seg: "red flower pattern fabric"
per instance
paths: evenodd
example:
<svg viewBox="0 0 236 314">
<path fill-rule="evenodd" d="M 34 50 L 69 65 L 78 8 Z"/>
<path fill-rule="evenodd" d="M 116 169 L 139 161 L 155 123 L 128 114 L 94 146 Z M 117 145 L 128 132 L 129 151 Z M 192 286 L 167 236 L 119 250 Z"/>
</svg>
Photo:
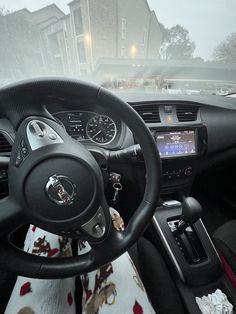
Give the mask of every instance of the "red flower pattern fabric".
<svg viewBox="0 0 236 314">
<path fill-rule="evenodd" d="M 143 309 L 141 305 L 140 305 L 136 300 L 135 303 L 133 307 L 133 314 L 143 314 Z"/>
<path fill-rule="evenodd" d="M 118 314 L 122 313 L 145 314 L 153 314 L 155 313 L 151 306 L 144 289 L 137 278 L 137 271 L 131 261 L 127 252 L 116 260 L 91 273 L 85 274 L 81 277 L 83 288 L 83 314 Z M 58 280 L 47 280 L 29 279 L 19 276 L 17 280 L 7 307 L 4 314 L 11 314 L 15 313 L 19 314 L 76 314 L 74 290 L 75 292 L 75 278 L 69 278 Z M 71 246 L 69 240 L 49 233 L 35 226 L 31 225 L 26 236 L 24 250 L 30 253 L 50 258 L 59 257 L 71 256 L 72 252 Z M 87 253 L 91 248 L 87 242 L 80 242 L 78 246 L 78 251 L 79 255 Z"/>
<path fill-rule="evenodd" d="M 20 296 L 23 296 L 27 294 L 28 293 L 32 292 L 31 285 L 31 283 L 30 282 L 26 282 L 21 286 L 20 291 Z"/>
<path fill-rule="evenodd" d="M 67 301 L 70 307 L 73 303 L 73 297 L 71 292 L 69 292 L 67 296 Z"/>
</svg>

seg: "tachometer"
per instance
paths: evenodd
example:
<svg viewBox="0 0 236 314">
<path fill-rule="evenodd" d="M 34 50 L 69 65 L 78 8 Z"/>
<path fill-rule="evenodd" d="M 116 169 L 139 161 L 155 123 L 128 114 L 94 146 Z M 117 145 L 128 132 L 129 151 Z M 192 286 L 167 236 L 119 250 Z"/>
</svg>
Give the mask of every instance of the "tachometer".
<svg viewBox="0 0 236 314">
<path fill-rule="evenodd" d="M 117 128 L 115 122 L 109 117 L 105 115 L 96 115 L 89 120 L 86 127 L 86 130 L 88 138 L 95 143 L 102 145 L 108 144 L 112 142 L 116 136 L 117 132 Z"/>
</svg>

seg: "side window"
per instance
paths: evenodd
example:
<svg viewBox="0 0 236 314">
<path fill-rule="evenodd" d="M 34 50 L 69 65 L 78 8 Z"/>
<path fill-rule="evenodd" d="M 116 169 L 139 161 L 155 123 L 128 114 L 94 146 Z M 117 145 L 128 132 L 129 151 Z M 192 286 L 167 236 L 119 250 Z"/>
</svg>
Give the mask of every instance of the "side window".
<svg viewBox="0 0 236 314">
<path fill-rule="evenodd" d="M 122 18 L 121 23 L 121 37 L 122 39 L 126 39 L 126 18 Z"/>
<path fill-rule="evenodd" d="M 80 35 L 83 34 L 83 27 L 82 14 L 80 6 L 79 8 L 74 11 L 73 16 L 74 14 L 74 19 L 75 31 L 76 35 Z"/>
</svg>

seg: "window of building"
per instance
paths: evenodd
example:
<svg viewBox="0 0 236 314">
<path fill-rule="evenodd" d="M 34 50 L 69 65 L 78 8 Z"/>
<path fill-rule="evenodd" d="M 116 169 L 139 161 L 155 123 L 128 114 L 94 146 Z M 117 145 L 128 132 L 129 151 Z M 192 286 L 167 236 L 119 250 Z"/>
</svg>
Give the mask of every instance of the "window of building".
<svg viewBox="0 0 236 314">
<path fill-rule="evenodd" d="M 80 73 L 83 77 L 83 75 L 87 75 L 88 72 L 87 69 L 80 69 Z"/>
<path fill-rule="evenodd" d="M 60 55 L 60 48 L 58 39 L 57 34 L 53 34 L 48 36 L 49 44 L 50 51 L 52 55 L 56 56 Z"/>
<path fill-rule="evenodd" d="M 123 45 L 121 48 L 121 57 L 125 57 L 125 47 Z"/>
<path fill-rule="evenodd" d="M 86 55 L 84 43 L 83 41 L 77 43 L 78 50 L 79 62 L 82 63 L 86 63 Z"/>
<path fill-rule="evenodd" d="M 63 67 L 62 60 L 60 56 L 55 56 L 53 64 L 54 66 L 54 72 L 57 74 L 63 74 Z"/>
<path fill-rule="evenodd" d="M 142 43 L 144 46 L 146 42 L 147 32 L 146 27 L 143 32 L 143 36 Z"/>
<path fill-rule="evenodd" d="M 126 18 L 122 18 L 121 23 L 121 37 L 122 39 L 126 39 Z"/>
<path fill-rule="evenodd" d="M 76 35 L 80 35 L 83 34 L 83 27 L 82 14 L 81 7 L 80 7 L 74 11 L 73 16 L 74 14 L 74 19 L 75 31 Z"/>
</svg>

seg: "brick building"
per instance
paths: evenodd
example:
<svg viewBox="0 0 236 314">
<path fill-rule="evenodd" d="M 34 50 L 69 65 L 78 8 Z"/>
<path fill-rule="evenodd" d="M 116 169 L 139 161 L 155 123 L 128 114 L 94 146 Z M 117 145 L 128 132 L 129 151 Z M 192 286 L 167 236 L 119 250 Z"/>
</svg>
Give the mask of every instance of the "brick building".
<svg viewBox="0 0 236 314">
<path fill-rule="evenodd" d="M 161 34 L 160 27 L 155 12 L 151 11 L 146 0 L 74 0 L 68 4 L 69 8 L 69 14 L 64 14 L 55 4 L 49 5 L 31 13 L 28 9 L 23 9 L 5 16 L 6 24 L 11 35 L 19 29 L 19 33 L 16 37 L 18 45 L 14 43 L 17 57 L 14 67 L 11 72 L 11 76 L 16 79 L 33 76 L 44 75 L 65 75 L 78 77 L 91 74 L 98 65 L 100 60 L 105 58 L 114 60 L 123 59 L 130 59 L 131 63 L 135 59 L 158 59 L 161 40 Z M 27 35 L 23 42 L 21 37 Z M 30 37 L 28 34 L 27 29 L 30 30 Z M 21 25 L 24 20 L 24 27 Z M 15 27 L 11 28 L 13 23 Z M 12 58 L 14 61 L 14 54 Z"/>
<path fill-rule="evenodd" d="M 150 10 L 146 0 L 98 0 L 75 0 L 69 3 L 70 14 L 43 29 L 42 31 L 44 42 L 48 45 L 45 53 L 49 55 L 44 59 L 48 59 L 50 67 L 50 64 L 53 68 L 52 53 L 55 57 L 55 68 L 60 67 L 65 74 L 85 74 L 93 72 L 94 68 L 99 62 L 100 58 L 123 58 L 136 59 L 134 58 L 154 59 L 159 57 L 159 50 L 161 42 L 161 34 L 160 27 L 155 12 Z"/>
</svg>

